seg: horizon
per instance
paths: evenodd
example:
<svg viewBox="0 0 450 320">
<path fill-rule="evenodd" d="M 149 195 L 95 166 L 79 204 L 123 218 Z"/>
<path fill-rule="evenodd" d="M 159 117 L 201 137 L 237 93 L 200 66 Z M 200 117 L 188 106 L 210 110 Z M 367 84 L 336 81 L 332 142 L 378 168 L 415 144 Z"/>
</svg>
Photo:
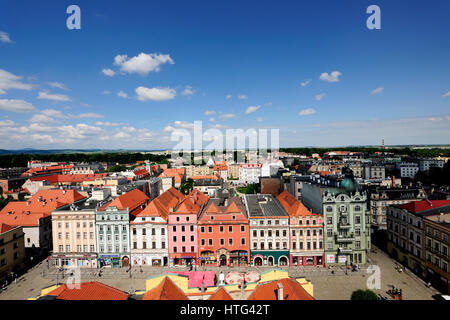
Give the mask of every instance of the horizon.
<svg viewBox="0 0 450 320">
<path fill-rule="evenodd" d="M 371 2 L 354 0 L 338 3 L 328 0 L 292 2 L 287 1 L 207 3 L 175 1 L 164 3 L 135 0 L 121 3 L 78 1 L 81 17 L 79 30 L 67 28 L 69 1 L 17 1 L 4 3 L 0 16 L 0 127 L 1 150 L 30 149 L 46 150 L 76 149 L 129 150 L 166 150 L 174 148 L 176 132 L 194 132 L 195 121 L 201 121 L 204 130 L 217 138 L 227 129 L 279 130 L 279 148 L 338 148 L 381 145 L 383 138 L 386 146 L 448 145 L 450 141 L 450 59 L 450 43 L 441 40 L 450 38 L 446 14 L 450 9 L 449 1 L 434 0 L 432 6 L 403 0 L 394 2 L 376 1 L 381 11 L 381 29 L 370 30 L 365 23 L 370 16 L 366 11 Z M 203 136 L 203 145 L 211 141 Z"/>
</svg>

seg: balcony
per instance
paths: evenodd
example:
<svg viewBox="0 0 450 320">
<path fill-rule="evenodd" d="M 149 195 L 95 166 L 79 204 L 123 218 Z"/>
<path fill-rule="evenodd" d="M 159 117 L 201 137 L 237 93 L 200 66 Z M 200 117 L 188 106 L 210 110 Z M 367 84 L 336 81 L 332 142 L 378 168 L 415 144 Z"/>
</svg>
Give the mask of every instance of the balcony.
<svg viewBox="0 0 450 320">
<path fill-rule="evenodd" d="M 347 222 L 348 223 L 341 223 L 341 222 L 338 224 L 339 228 L 344 229 L 349 229 L 351 228 L 351 224 Z"/>
<path fill-rule="evenodd" d="M 352 253 L 352 249 L 348 248 L 338 248 L 340 254 L 341 253 Z"/>
<path fill-rule="evenodd" d="M 350 235 L 336 235 L 335 239 L 336 239 L 337 242 L 352 242 L 354 241 L 353 234 L 348 234 Z"/>
</svg>

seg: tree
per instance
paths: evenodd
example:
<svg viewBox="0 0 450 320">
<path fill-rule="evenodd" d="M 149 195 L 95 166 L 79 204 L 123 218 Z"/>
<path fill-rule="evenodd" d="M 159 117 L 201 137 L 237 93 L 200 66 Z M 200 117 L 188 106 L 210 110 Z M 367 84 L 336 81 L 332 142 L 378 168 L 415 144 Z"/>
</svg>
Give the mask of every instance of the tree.
<svg viewBox="0 0 450 320">
<path fill-rule="evenodd" d="M 359 289 L 359 290 L 354 291 L 351 296 L 351 300 L 380 300 L 380 299 L 377 295 L 377 294 L 370 290 L 363 290 Z"/>
<path fill-rule="evenodd" d="M 194 184 L 194 183 L 193 179 L 189 178 L 184 182 L 180 184 L 179 190 L 182 194 L 186 195 L 190 193 L 189 192 L 193 190 Z"/>
</svg>

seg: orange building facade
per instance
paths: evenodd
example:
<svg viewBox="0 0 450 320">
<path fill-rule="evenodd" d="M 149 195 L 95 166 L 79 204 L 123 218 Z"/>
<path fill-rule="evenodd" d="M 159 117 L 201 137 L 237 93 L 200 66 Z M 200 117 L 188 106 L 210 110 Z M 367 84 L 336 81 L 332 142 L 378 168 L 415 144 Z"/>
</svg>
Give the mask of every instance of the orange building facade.
<svg viewBox="0 0 450 320">
<path fill-rule="evenodd" d="M 249 242 L 249 223 L 245 207 L 240 198 L 230 198 L 227 203 L 221 204 L 218 199 L 210 199 L 207 205 L 200 215 L 198 221 L 198 249 L 200 265 L 219 266 L 228 265 L 226 266 L 248 265 L 250 251 Z"/>
</svg>

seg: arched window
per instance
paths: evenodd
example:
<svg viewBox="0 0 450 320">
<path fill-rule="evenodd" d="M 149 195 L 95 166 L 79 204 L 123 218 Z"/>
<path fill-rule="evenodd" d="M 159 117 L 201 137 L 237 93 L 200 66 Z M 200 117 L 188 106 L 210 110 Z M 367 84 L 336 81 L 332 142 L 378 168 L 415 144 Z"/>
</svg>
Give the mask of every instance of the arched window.
<svg viewBox="0 0 450 320">
<path fill-rule="evenodd" d="M 332 212 L 333 211 L 332 206 L 327 206 L 326 211 L 328 212 Z"/>
</svg>

